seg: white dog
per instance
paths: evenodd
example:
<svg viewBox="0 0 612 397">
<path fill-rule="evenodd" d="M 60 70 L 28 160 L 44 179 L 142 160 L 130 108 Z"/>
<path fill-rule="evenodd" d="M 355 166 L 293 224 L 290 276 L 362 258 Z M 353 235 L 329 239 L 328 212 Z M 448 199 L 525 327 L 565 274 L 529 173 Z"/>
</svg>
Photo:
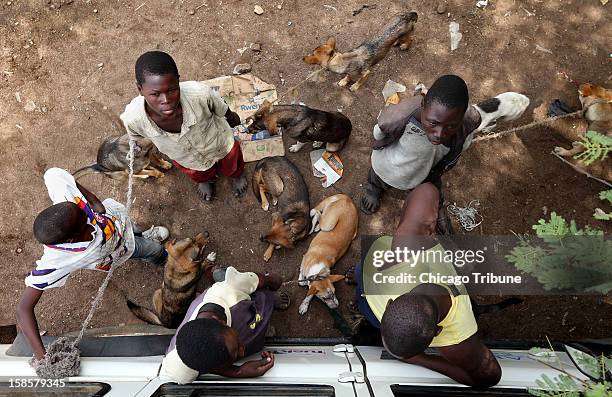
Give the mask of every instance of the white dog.
<svg viewBox="0 0 612 397">
<path fill-rule="evenodd" d="M 511 121 L 516 119 L 523 115 L 530 103 L 529 98 L 522 94 L 514 92 L 505 92 L 493 97 L 480 102 L 474 106 L 481 115 L 481 123 L 475 132 L 483 131 L 484 132 L 490 132 L 496 125 L 497 121 Z"/>
</svg>

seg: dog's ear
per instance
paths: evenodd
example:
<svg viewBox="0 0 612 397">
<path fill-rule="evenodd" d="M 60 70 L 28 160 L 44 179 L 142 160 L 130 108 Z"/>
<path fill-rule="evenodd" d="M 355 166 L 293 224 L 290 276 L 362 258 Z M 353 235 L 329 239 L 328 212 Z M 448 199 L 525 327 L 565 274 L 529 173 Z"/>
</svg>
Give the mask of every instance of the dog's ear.
<svg viewBox="0 0 612 397">
<path fill-rule="evenodd" d="M 327 39 L 326 44 L 327 46 L 331 47 L 331 49 L 335 50 L 336 46 L 336 38 L 333 36 L 332 36 Z"/>
<path fill-rule="evenodd" d="M 343 275 L 331 275 L 327 278 L 329 279 L 331 283 L 335 283 L 339 281 L 344 279 L 346 277 Z"/>
</svg>

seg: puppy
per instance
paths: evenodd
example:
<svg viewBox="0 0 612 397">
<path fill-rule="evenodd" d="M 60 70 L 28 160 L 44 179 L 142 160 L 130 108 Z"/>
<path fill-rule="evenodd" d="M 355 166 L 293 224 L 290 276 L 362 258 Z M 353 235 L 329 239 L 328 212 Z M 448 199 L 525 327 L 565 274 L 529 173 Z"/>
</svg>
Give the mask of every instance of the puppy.
<svg viewBox="0 0 612 397">
<path fill-rule="evenodd" d="M 581 84 L 578 89 L 579 99 L 582 105 L 583 117 L 588 123 L 588 127 L 585 131 L 596 131 L 612 140 L 612 90 L 610 90 L 590 84 Z M 578 159 L 573 158 L 584 152 L 586 149 L 581 140 L 584 131 L 578 135 L 573 137 L 572 148 L 568 150 L 562 147 L 555 147 L 554 152 L 559 155 L 566 158 L 574 167 L 609 182 L 612 182 L 612 160 L 608 157 L 602 160 L 591 163 L 588 166 Z"/>
<path fill-rule="evenodd" d="M 308 189 L 301 174 L 294 164 L 284 157 L 277 156 L 262 159 L 256 165 L 252 179 L 253 192 L 260 203 L 263 210 L 268 211 L 270 207 L 270 201 L 278 208 L 272 215 L 272 226 L 268 233 L 260 237 L 261 241 L 267 242 L 268 246 L 264 254 L 264 260 L 268 261 L 273 254 L 273 250 L 281 247 L 294 248 L 294 243 L 306 237 L 310 227 L 310 219 L 309 214 L 310 206 Z"/>
<path fill-rule="evenodd" d="M 358 214 L 357 209 L 349 196 L 342 194 L 338 194 L 325 199 L 309 212 L 312 218 L 312 227 L 311 232 L 319 232 L 312 240 L 308 250 L 303 257 L 300 268 L 299 281 L 300 286 L 309 286 L 308 293 L 298 309 L 300 314 L 305 314 L 313 297 L 316 296 L 324 302 L 329 308 L 334 309 L 338 307 L 338 301 L 335 295 L 334 283 L 345 278 L 341 275 L 331 275 L 331 269 L 334 265 L 347 251 L 352 241 L 357 236 L 358 222 Z"/>
<path fill-rule="evenodd" d="M 340 53 L 336 51 L 336 38 L 330 37 L 326 43 L 316 48 L 312 54 L 306 56 L 302 59 L 308 64 L 317 64 L 335 73 L 347 75 L 338 82 L 338 86 L 345 86 L 352 81 L 356 82 L 350 86 L 350 91 L 357 91 L 370 73 L 370 68 L 386 57 L 392 45 L 398 45 L 402 51 L 408 49 L 412 40 L 411 35 L 418 17 L 417 12 L 406 12 L 395 16 L 370 40 L 365 42 L 358 47 L 347 53 Z"/>
<path fill-rule="evenodd" d="M 217 255 L 212 251 L 203 262 L 201 256 L 209 241 L 207 232 L 198 234 L 194 240 L 187 238 L 178 241 L 174 240 L 165 244 L 168 255 L 164 270 L 164 277 L 161 288 L 155 291 L 152 298 L 154 310 L 145 308 L 127 300 L 127 305 L 134 315 L 145 322 L 170 328 L 176 328 L 182 321 L 189 306 L 196 294 L 196 287 L 205 267 L 212 265 Z"/>
<path fill-rule="evenodd" d="M 347 141 L 352 129 L 351 121 L 345 116 L 339 112 L 328 112 L 310 108 L 302 105 L 273 105 L 266 100 L 251 118 L 253 122 L 249 125 L 248 132 L 253 133 L 266 129 L 273 135 L 277 135 L 279 126 L 283 127 L 283 134 L 297 140 L 296 144 L 289 147 L 290 152 L 297 152 L 304 146 L 307 141 L 313 142 L 313 148 L 319 148 L 326 142 L 326 151 L 333 152 L 341 150 Z"/>
<path fill-rule="evenodd" d="M 481 115 L 481 123 L 475 132 L 482 131 L 488 133 L 496 127 L 497 121 L 511 121 L 521 117 L 531 102 L 528 97 L 522 94 L 513 92 L 505 92 L 493 98 L 490 98 L 480 102 L 474 106 Z"/>
<path fill-rule="evenodd" d="M 129 137 L 126 133 L 125 135 L 112 136 L 104 140 L 98 149 L 97 160 L 95 164 L 88 166 L 82 168 L 73 173 L 75 179 L 94 173 L 101 173 L 108 177 L 119 180 L 125 180 L 129 174 L 129 161 L 127 157 L 129 152 Z M 159 157 L 159 152 L 151 140 L 147 138 L 134 140 L 134 158 L 133 167 L 134 177 L 145 179 L 151 176 L 157 178 L 162 177 L 164 174 L 154 167 L 159 167 L 166 170 L 171 168 L 172 164 Z"/>
</svg>

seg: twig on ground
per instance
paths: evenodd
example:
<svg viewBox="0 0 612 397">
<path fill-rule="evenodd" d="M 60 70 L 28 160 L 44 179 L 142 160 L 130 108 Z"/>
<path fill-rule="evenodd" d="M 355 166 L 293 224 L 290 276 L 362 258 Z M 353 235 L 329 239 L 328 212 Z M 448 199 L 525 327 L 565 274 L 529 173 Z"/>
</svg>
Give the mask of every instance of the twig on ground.
<svg viewBox="0 0 612 397">
<path fill-rule="evenodd" d="M 146 4 L 146 1 L 144 2 L 134 9 L 134 11 L 137 11 L 141 8 Z"/>
<path fill-rule="evenodd" d="M 571 167 L 576 171 L 588 177 L 596 180 L 606 185 L 611 188 L 612 188 L 612 184 L 602 179 L 598 178 L 583 170 L 577 167 L 576 166 L 553 151 L 550 153 L 552 154 Z"/>
</svg>

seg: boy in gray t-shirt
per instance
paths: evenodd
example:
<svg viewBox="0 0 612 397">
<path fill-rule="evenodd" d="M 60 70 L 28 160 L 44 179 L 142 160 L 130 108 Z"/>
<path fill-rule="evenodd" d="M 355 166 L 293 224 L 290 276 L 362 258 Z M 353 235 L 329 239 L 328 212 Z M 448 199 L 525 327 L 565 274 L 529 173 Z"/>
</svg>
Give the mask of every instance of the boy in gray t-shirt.
<svg viewBox="0 0 612 397">
<path fill-rule="evenodd" d="M 480 114 L 473 106 L 469 106 L 469 96 L 466 84 L 460 77 L 453 75 L 446 75 L 437 79 L 424 97 L 418 96 L 402 100 L 398 105 L 385 108 L 381 113 L 373 131 L 375 140 L 371 157 L 371 162 L 365 194 L 362 198 L 360 208 L 365 214 L 372 214 L 380 208 L 383 192 L 391 188 L 408 191 L 426 181 L 431 182 L 441 190 L 441 175 L 454 166 L 462 152 L 470 146 L 474 130 L 480 125 Z"/>
</svg>

